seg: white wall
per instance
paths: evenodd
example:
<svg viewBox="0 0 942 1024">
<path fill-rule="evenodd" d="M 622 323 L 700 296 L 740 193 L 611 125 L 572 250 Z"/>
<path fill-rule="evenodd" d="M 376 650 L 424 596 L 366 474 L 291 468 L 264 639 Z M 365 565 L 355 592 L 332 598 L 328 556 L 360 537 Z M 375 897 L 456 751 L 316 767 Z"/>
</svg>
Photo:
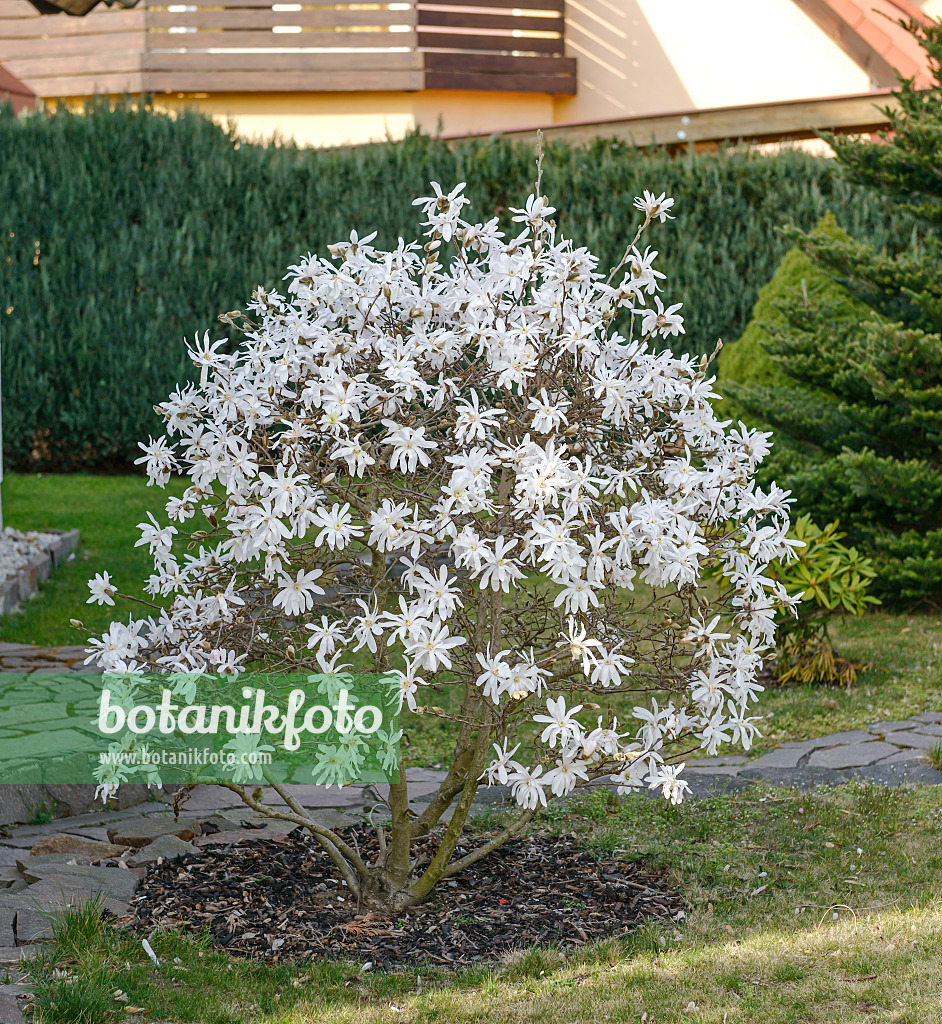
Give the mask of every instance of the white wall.
<svg viewBox="0 0 942 1024">
<path fill-rule="evenodd" d="M 746 104 L 866 92 L 870 87 L 869 77 L 791 0 L 635 0 L 698 108 Z"/>
</svg>

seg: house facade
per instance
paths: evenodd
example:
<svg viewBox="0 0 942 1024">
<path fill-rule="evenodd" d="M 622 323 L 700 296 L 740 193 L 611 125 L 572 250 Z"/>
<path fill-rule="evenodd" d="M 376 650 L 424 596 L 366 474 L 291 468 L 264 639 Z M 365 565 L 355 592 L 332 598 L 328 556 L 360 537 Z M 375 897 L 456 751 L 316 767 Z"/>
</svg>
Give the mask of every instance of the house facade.
<svg viewBox="0 0 942 1024">
<path fill-rule="evenodd" d="M 417 127 L 451 136 L 639 121 L 669 118 L 668 140 L 686 137 L 683 118 L 698 122 L 704 112 L 750 107 L 754 112 L 795 104 L 856 98 L 838 112 L 850 127 L 869 130 L 880 125 L 873 109 L 895 82 L 894 67 L 928 84 L 922 52 L 897 23 L 898 19 L 942 16 L 942 0 L 573 0 L 404 0 L 397 2 L 230 0 L 177 4 L 142 0 L 131 8 L 97 6 L 82 17 L 51 13 L 45 0 L 0 0 L 0 64 L 47 104 L 76 103 L 92 95 L 153 94 L 161 107 L 196 106 L 220 121 L 233 120 L 243 135 L 256 138 L 291 137 L 304 144 L 330 145 L 399 137 Z M 732 115 L 711 130 L 745 138 Z M 831 126 L 800 109 L 796 116 L 810 128 Z M 831 102 L 825 117 L 839 118 Z M 650 140 L 663 141 L 652 127 Z"/>
</svg>

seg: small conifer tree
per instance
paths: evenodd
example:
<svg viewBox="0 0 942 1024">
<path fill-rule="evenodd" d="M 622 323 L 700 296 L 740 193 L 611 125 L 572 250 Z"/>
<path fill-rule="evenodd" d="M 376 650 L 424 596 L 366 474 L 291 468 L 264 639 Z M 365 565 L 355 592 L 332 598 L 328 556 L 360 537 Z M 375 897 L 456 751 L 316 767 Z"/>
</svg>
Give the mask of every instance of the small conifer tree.
<svg viewBox="0 0 942 1024">
<path fill-rule="evenodd" d="M 938 272 L 942 256 L 942 84 L 942 24 L 906 23 L 928 54 L 934 87 L 917 91 L 912 80 L 901 79 L 898 109 L 887 109 L 892 129 L 877 142 L 830 137 L 842 174 L 885 195 L 886 201 L 915 216 L 920 229 L 906 250 L 892 256 L 837 232 L 820 228 L 796 240 L 815 264 L 849 289 L 865 306 L 859 309 L 830 293 L 797 287 L 777 307 L 782 317 L 766 324 L 761 344 L 780 372 L 765 382 L 723 387 L 752 418 L 773 425 L 791 464 L 786 474 L 776 465 L 777 480 L 796 494 L 801 510 L 821 523 L 839 519 L 850 540 L 873 558 L 880 574 L 872 589 L 882 597 L 906 601 L 935 600 L 942 594 L 942 277 Z"/>
</svg>

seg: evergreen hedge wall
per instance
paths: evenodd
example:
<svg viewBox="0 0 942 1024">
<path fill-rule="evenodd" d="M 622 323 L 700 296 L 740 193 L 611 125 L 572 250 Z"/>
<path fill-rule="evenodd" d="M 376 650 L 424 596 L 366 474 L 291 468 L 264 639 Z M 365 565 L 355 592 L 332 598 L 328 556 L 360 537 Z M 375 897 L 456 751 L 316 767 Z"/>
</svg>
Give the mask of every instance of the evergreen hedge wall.
<svg viewBox="0 0 942 1024">
<path fill-rule="evenodd" d="M 242 307 L 257 284 L 275 288 L 290 262 L 357 231 L 379 231 L 378 244 L 394 245 L 398 234 L 412 240 L 419 230 L 411 201 L 434 179 L 448 186 L 467 179 L 474 217 L 485 218 L 522 202 L 534 178 L 533 150 L 493 140 L 450 147 L 427 137 L 342 151 L 300 150 L 287 144 L 264 147 L 240 141 L 197 114 L 169 118 L 151 110 L 95 104 L 84 113 L 18 118 L 0 105 L 0 278 L 4 451 L 9 468 L 45 470 L 126 469 L 138 453 L 137 442 L 160 429 L 152 407 L 191 372 L 182 340 L 204 330 L 222 337 L 217 314 Z M 671 157 L 601 140 L 586 148 L 548 147 L 543 178 L 563 231 L 598 254 L 606 267 L 616 262 L 637 218 L 631 201 L 644 187 L 674 195 L 677 219 L 654 232 L 662 269 L 669 274 L 667 300 L 684 302 L 688 333 L 681 343 L 699 354 L 743 333 L 759 288 L 770 279 L 789 243 L 775 230 L 785 223 L 809 229 L 828 208 L 851 234 L 893 248 L 905 242 L 908 226 L 857 187 L 835 180 L 828 161 L 794 151 L 766 157 L 737 151 L 712 157 Z"/>
</svg>

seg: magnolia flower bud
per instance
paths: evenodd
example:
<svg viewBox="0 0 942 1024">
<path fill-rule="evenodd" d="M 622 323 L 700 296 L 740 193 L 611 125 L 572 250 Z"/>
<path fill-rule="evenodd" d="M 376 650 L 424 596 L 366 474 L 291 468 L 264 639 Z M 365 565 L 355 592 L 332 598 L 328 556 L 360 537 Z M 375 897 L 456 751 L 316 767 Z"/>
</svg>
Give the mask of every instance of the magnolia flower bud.
<svg viewBox="0 0 942 1024">
<path fill-rule="evenodd" d="M 70 619 L 70 625 L 73 627 L 83 629 L 85 628 L 83 623 L 79 620 L 75 619 Z"/>
<path fill-rule="evenodd" d="M 296 656 L 296 650 L 293 644 L 289 644 L 286 649 L 286 653 L 289 659 L 295 660 Z"/>
</svg>

